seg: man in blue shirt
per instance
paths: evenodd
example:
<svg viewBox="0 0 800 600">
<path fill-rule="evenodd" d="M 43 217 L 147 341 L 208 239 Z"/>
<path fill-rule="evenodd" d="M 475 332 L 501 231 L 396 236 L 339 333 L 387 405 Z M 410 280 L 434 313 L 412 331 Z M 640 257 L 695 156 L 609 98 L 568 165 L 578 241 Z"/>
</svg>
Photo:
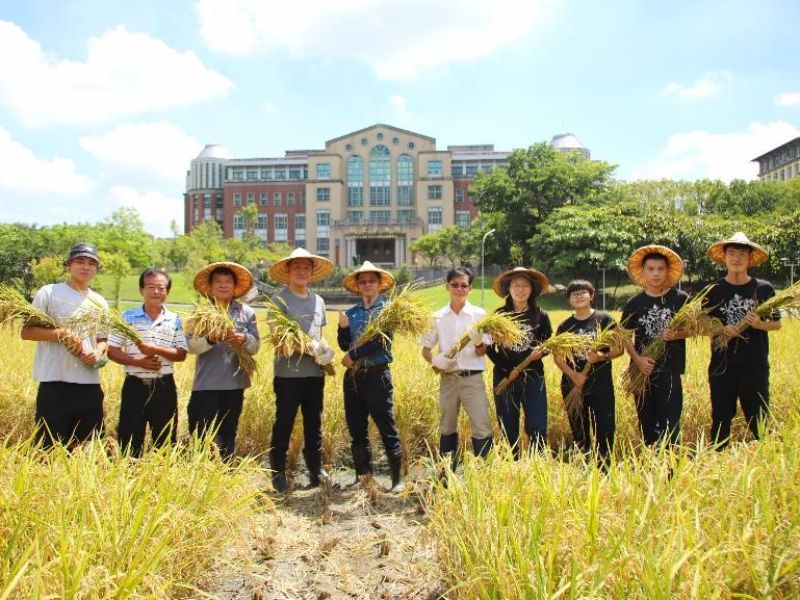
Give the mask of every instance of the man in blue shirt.
<svg viewBox="0 0 800 600">
<path fill-rule="evenodd" d="M 362 301 L 340 314 L 337 335 L 338 346 L 346 353 L 341 363 L 348 368 L 343 381 L 346 420 L 351 437 L 351 447 L 357 478 L 370 477 L 372 473 L 371 449 L 368 434 L 368 419 L 371 415 L 379 431 L 386 451 L 391 473 L 392 492 L 400 492 L 404 488 L 401 478 L 402 454 L 399 436 L 394 417 L 393 392 L 391 373 L 389 366 L 392 361 L 391 341 L 387 339 L 372 340 L 359 345 L 358 341 L 368 323 L 379 315 L 386 305 L 386 298 L 381 294 L 394 286 L 394 276 L 366 260 L 363 265 L 348 275 L 342 283 L 349 292 L 360 295 Z"/>
<path fill-rule="evenodd" d="M 144 301 L 143 305 L 124 312 L 122 317 L 138 331 L 144 341 L 138 346 L 113 333 L 109 336 L 108 356 L 111 360 L 123 365 L 126 377 L 122 388 L 118 435 L 120 447 L 134 456 L 141 456 L 144 442 L 146 426 L 150 426 L 153 443 L 157 448 L 176 440 L 177 418 L 177 394 L 173 373 L 173 363 L 185 361 L 187 351 L 187 344 L 179 316 L 165 308 L 164 304 L 171 288 L 171 280 L 167 272 L 161 269 L 151 268 L 143 272 L 139 279 L 139 288 Z"/>
</svg>

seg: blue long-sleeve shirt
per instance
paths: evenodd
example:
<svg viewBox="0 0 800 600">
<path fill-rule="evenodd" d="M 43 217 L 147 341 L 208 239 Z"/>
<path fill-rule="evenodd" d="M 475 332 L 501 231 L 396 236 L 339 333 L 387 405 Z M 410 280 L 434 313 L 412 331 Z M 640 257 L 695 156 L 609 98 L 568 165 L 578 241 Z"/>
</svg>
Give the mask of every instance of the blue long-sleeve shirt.
<svg viewBox="0 0 800 600">
<path fill-rule="evenodd" d="M 373 366 L 391 363 L 393 359 L 391 348 L 391 341 L 384 338 L 370 341 L 357 348 L 352 348 L 366 327 L 369 321 L 377 317 L 386 305 L 386 298 L 381 294 L 369 308 L 364 307 L 363 301 L 355 305 L 346 311 L 350 327 L 344 328 L 339 327 L 337 331 L 337 341 L 340 349 L 348 353 L 353 360 L 363 360 L 364 366 Z"/>
</svg>

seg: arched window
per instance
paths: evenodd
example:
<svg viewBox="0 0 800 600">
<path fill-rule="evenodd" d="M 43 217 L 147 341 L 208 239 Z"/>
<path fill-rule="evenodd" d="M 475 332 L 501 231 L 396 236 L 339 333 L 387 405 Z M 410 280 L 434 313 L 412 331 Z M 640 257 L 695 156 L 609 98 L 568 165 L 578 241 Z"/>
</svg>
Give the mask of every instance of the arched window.
<svg viewBox="0 0 800 600">
<path fill-rule="evenodd" d="M 391 169 L 390 152 L 386 146 L 381 144 L 374 147 L 370 153 L 369 171 L 370 201 L 370 206 L 387 206 L 391 204 L 390 196 L 391 186 Z"/>
<path fill-rule="evenodd" d="M 414 166 L 413 159 L 410 155 L 402 154 L 397 161 L 397 204 L 403 206 L 409 206 L 413 205 L 413 196 Z"/>
<path fill-rule="evenodd" d="M 364 160 L 359 156 L 353 155 L 348 158 L 347 163 L 347 202 L 348 206 L 363 206 L 364 169 Z"/>
</svg>

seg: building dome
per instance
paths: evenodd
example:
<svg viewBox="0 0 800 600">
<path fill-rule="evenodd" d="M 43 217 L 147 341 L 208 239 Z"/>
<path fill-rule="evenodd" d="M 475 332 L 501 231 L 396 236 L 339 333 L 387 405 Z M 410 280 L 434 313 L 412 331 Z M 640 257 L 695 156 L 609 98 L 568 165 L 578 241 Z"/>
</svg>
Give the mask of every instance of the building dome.
<svg viewBox="0 0 800 600">
<path fill-rule="evenodd" d="M 551 147 L 562 152 L 577 151 L 589 159 L 590 152 L 573 134 L 568 133 L 554 135 L 550 143 Z"/>
<path fill-rule="evenodd" d="M 218 144 L 206 144 L 204 148 L 197 157 L 197 159 L 223 159 L 227 160 L 233 158 L 233 156 L 224 145 Z"/>
</svg>

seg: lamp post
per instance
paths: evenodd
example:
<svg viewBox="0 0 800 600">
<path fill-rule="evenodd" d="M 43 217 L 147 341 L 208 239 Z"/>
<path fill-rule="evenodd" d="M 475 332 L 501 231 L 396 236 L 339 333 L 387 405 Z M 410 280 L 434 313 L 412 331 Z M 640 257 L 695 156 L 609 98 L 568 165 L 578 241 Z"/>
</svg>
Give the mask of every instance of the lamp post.
<svg viewBox="0 0 800 600">
<path fill-rule="evenodd" d="M 789 266 L 790 270 L 790 285 L 794 285 L 794 266 L 800 266 L 800 252 L 793 258 L 787 258 L 785 257 L 780 259 L 781 263 L 785 266 Z"/>
<path fill-rule="evenodd" d="M 602 271 L 602 308 L 604 312 L 606 309 L 606 272 L 607 266 L 603 264 L 599 264 L 601 265 L 597 265 L 597 270 Z"/>
<path fill-rule="evenodd" d="M 481 245 L 481 307 L 485 308 L 484 299 L 484 290 L 485 268 L 485 243 L 488 236 L 496 231 L 496 229 L 491 229 L 484 234 L 482 238 Z"/>
</svg>

